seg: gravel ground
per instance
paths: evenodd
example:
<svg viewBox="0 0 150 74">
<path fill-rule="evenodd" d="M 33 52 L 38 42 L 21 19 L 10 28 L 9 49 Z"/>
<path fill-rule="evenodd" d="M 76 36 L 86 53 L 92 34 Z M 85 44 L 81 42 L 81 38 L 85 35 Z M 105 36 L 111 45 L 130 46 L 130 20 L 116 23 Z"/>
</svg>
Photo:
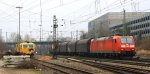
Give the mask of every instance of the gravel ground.
<svg viewBox="0 0 150 74">
<path fill-rule="evenodd" d="M 109 71 L 98 68 L 92 67 L 81 63 L 70 61 L 66 59 L 62 58 L 58 58 L 56 59 L 52 59 L 47 62 L 49 62 L 58 64 L 62 65 L 76 68 L 86 70 L 93 72 L 95 72 L 95 74 L 114 74 L 114 73 Z M 140 66 L 133 65 L 123 64 L 117 63 L 103 62 L 101 60 L 101 63 L 108 64 L 117 65 L 129 67 L 136 68 L 145 69 L 150 70 L 150 67 Z M 51 74 L 61 74 L 52 70 L 48 70 L 44 69 L 43 72 L 43 74 L 48 74 L 46 73 Z"/>
<path fill-rule="evenodd" d="M 0 62 L 0 74 L 43 74 L 42 71 L 37 70 L 33 69 L 21 69 L 11 66 L 10 66 L 6 68 L 3 67 L 3 63 L 1 59 Z"/>
<path fill-rule="evenodd" d="M 92 67 L 81 63 L 70 61 L 66 59 L 60 58 L 58 58 L 54 60 L 50 60 L 49 62 L 63 65 L 76 68 L 86 70 L 93 72 L 95 72 L 95 74 L 114 74 L 114 73 L 101 69 Z"/>
<path fill-rule="evenodd" d="M 140 69 L 150 70 L 150 67 L 142 66 L 132 65 L 126 64 L 114 63 L 106 62 L 102 62 L 100 63 L 109 64 L 116 65 L 128 67 Z"/>
<path fill-rule="evenodd" d="M 21 69 L 7 68 L 0 68 L 0 74 L 42 74 L 42 72 L 33 70 L 34 69 Z"/>
</svg>

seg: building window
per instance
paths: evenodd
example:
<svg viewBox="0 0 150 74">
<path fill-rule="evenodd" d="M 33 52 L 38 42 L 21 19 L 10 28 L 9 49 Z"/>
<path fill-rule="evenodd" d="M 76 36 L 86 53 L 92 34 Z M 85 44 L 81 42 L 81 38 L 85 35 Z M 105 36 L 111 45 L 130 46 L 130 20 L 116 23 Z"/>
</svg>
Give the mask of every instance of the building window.
<svg viewBox="0 0 150 74">
<path fill-rule="evenodd" d="M 144 24 L 144 28 L 145 28 L 147 24 L 148 23 Z"/>
<path fill-rule="evenodd" d="M 146 31 L 147 34 L 148 32 L 148 30 L 144 30 Z"/>
<path fill-rule="evenodd" d="M 139 25 L 138 25 L 136 29 L 140 28 L 139 27 Z"/>
<path fill-rule="evenodd" d="M 148 16 L 147 19 L 148 21 L 150 18 L 150 16 Z"/>
<path fill-rule="evenodd" d="M 150 30 L 148 30 L 148 33 L 150 33 Z"/>
<path fill-rule="evenodd" d="M 148 27 L 148 23 L 146 23 L 145 27 Z"/>
<path fill-rule="evenodd" d="M 134 26 L 134 31 L 136 28 L 136 26 Z"/>
<path fill-rule="evenodd" d="M 132 28 L 134 27 L 130 27 L 130 30 L 134 29 Z"/>
<path fill-rule="evenodd" d="M 149 24 L 148 22 L 146 27 L 149 27 L 150 26 L 150 22 Z"/>
<path fill-rule="evenodd" d="M 144 17 L 143 20 L 144 22 L 146 19 L 146 17 Z"/>
</svg>

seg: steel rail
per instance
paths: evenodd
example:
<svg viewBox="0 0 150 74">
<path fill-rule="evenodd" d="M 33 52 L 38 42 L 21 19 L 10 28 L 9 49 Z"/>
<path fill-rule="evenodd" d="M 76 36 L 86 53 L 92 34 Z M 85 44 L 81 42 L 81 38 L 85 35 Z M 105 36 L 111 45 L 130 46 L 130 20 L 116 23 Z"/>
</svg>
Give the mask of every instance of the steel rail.
<svg viewBox="0 0 150 74">
<path fill-rule="evenodd" d="M 42 60 L 32 59 L 33 61 L 48 68 L 50 68 L 58 71 L 62 73 L 69 74 L 95 74 L 92 72 L 84 70 L 71 67 L 58 64 L 48 62 L 40 61 Z"/>
<path fill-rule="evenodd" d="M 77 59 L 67 59 L 70 60 L 81 63 L 95 67 L 100 68 L 114 72 L 120 74 L 130 74 L 131 72 L 131 74 L 135 73 L 140 74 L 146 74 L 150 73 L 150 70 L 141 69 L 128 67 L 122 66 L 117 65 L 107 64 L 102 63 L 93 61 L 85 60 L 81 59 L 83 60 Z"/>
</svg>

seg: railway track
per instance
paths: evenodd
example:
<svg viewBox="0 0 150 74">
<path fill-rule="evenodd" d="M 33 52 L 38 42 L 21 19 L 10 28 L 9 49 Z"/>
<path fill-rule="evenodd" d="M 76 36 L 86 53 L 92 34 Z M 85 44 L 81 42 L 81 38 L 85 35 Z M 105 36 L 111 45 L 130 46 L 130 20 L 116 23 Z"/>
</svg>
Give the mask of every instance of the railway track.
<svg viewBox="0 0 150 74">
<path fill-rule="evenodd" d="M 134 65 L 141 66 L 150 67 L 150 63 L 148 62 L 138 61 L 140 60 L 136 61 L 124 60 L 102 60 L 105 62 L 109 62 L 116 63 L 125 64 Z"/>
<path fill-rule="evenodd" d="M 115 59 L 105 59 L 93 58 L 79 57 L 74 57 L 72 58 L 78 59 L 91 60 L 103 62 L 107 62 L 116 63 L 124 64 L 133 65 L 141 66 L 150 67 L 150 60 L 148 59 L 139 59 L 141 60 L 137 59 L 119 59 L 121 60 Z M 61 57 L 64 58 L 70 58 L 68 57 Z"/>
<path fill-rule="evenodd" d="M 118 74 L 149 74 L 150 72 L 150 70 L 141 69 L 137 68 L 135 68 L 124 66 L 117 65 L 107 64 L 99 62 L 92 61 L 86 60 L 79 60 L 81 59 L 77 60 L 79 59 L 74 59 L 68 58 L 68 60 L 69 60 L 81 63 L 95 67 L 100 68 L 111 71 Z"/>
<path fill-rule="evenodd" d="M 87 71 L 80 69 L 74 68 L 66 66 L 65 66 L 58 64 L 47 62 L 41 61 L 36 59 L 32 59 L 33 61 L 47 68 L 49 68 L 60 72 L 66 74 L 95 74 L 92 72 Z"/>
</svg>

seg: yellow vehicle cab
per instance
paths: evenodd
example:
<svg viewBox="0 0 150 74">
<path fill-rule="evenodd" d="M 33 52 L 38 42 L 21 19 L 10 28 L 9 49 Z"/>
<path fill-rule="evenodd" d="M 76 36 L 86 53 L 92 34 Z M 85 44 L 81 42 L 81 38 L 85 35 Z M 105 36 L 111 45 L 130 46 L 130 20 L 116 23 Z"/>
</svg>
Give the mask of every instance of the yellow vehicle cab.
<svg viewBox="0 0 150 74">
<path fill-rule="evenodd" d="M 35 44 L 31 42 L 22 42 L 24 43 L 16 44 L 15 52 L 18 53 L 26 55 L 30 55 L 34 53 L 36 48 Z"/>
</svg>

